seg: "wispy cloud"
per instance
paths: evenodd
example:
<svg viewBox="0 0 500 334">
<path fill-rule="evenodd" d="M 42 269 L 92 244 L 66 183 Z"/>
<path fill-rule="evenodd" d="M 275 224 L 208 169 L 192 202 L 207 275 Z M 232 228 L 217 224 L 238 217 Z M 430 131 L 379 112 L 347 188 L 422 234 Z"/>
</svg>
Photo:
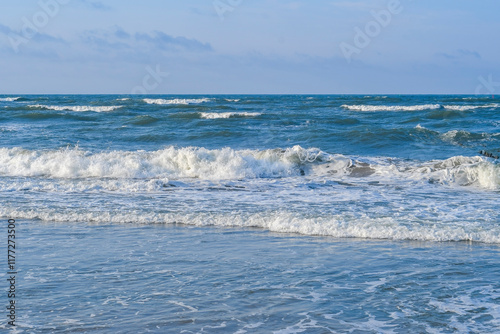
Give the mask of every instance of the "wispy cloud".
<svg viewBox="0 0 500 334">
<path fill-rule="evenodd" d="M 474 51 L 467 50 L 461 49 L 459 49 L 451 53 L 443 53 L 445 52 L 436 53 L 437 58 L 438 57 L 445 58 L 451 60 L 458 60 L 462 59 L 471 58 L 481 59 L 481 55 L 478 52 Z"/>
<path fill-rule="evenodd" d="M 130 63 L 146 63 L 154 59 L 161 59 L 162 57 L 203 54 L 213 52 L 212 46 L 199 40 L 182 36 L 173 36 L 161 31 L 139 32 L 132 33 L 118 26 L 114 26 L 106 29 L 99 29 L 87 30 L 75 36 L 64 39 L 58 36 L 40 32 L 30 37 L 30 42 L 24 44 L 19 48 L 21 56 L 47 59 L 51 57 L 55 61 L 65 60 L 70 61 L 82 60 L 91 61 L 116 61 Z M 17 38 L 22 39 L 22 33 L 0 23 L 0 36 L 4 34 L 5 38 L 0 39 L 0 53 L 6 55 L 14 52 L 12 45 L 12 40 Z"/>
<path fill-rule="evenodd" d="M 476 58 L 481 59 L 481 55 L 478 52 L 474 51 L 460 49 L 456 51 L 458 52 L 458 54 L 462 56 L 471 56 Z"/>
<path fill-rule="evenodd" d="M 152 52 L 206 52 L 213 51 L 212 46 L 208 43 L 204 43 L 200 41 L 182 36 L 173 36 L 160 31 L 130 33 L 118 26 L 107 29 L 93 30 L 85 31 L 81 36 L 82 42 L 91 46 L 97 46 L 101 48 L 107 48 L 116 49 L 116 48 L 133 50 L 139 52 L 143 51 Z"/>
<path fill-rule="evenodd" d="M 155 31 L 151 33 L 137 33 L 135 36 L 136 41 L 145 42 L 150 44 L 162 50 L 176 50 L 199 51 L 212 51 L 212 48 L 210 44 L 200 42 L 194 39 L 189 39 L 185 37 L 174 37 L 166 34 L 160 31 Z"/>
<path fill-rule="evenodd" d="M 41 47 L 42 45 L 46 50 L 43 51 L 51 51 L 49 50 L 54 44 L 58 44 L 59 46 L 68 44 L 68 42 L 62 38 L 49 34 L 38 31 L 35 31 L 28 35 L 24 32 L 20 30 L 13 29 L 5 25 L 0 24 L 0 35 L 4 35 L 4 50 L 17 53 L 21 47 L 25 49 L 23 50 L 30 49 L 32 51 Z"/>
</svg>

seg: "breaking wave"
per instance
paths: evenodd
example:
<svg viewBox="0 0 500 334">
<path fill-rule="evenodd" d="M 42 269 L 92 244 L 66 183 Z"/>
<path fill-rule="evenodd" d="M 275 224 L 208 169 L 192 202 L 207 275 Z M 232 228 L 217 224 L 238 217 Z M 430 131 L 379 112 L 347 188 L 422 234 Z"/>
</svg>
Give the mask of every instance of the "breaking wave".
<svg viewBox="0 0 500 334">
<path fill-rule="evenodd" d="M 364 158 L 363 162 L 338 154 L 328 154 L 318 149 L 296 146 L 286 149 L 250 150 L 238 150 L 227 148 L 213 150 L 197 147 L 187 147 L 183 148 L 169 147 L 156 151 L 116 151 L 96 153 L 87 152 L 77 148 L 46 151 L 40 150 L 35 151 L 18 148 L 0 148 L 0 176 L 19 177 L 40 177 L 73 179 L 82 178 L 170 179 L 227 180 L 236 180 L 260 178 L 281 178 L 301 176 L 327 178 L 365 178 L 390 182 L 404 182 L 413 181 L 437 183 L 449 186 L 473 186 L 479 188 L 493 190 L 500 189 L 500 165 L 482 157 L 468 157 L 458 156 L 443 160 L 423 162 L 386 159 L 387 158 Z"/>
<path fill-rule="evenodd" d="M 210 119 L 225 119 L 233 117 L 256 117 L 261 115 L 261 113 L 253 112 L 234 112 L 214 113 L 208 113 L 202 112 L 204 113 L 200 113 L 201 117 L 201 118 Z"/>
<path fill-rule="evenodd" d="M 29 108 L 46 110 L 65 111 L 84 112 L 88 111 L 97 112 L 108 112 L 113 111 L 117 109 L 122 108 L 122 106 L 60 106 L 38 105 L 28 105 Z"/>
<path fill-rule="evenodd" d="M 6 98 L 0 98 L 0 102 L 13 102 L 18 100 L 22 98 L 20 97 L 8 97 Z"/>
<path fill-rule="evenodd" d="M 79 149 L 67 149 L 47 151 L 34 151 L 17 148 L 0 148 L 0 175 L 28 177 L 39 176 L 55 178 L 110 178 L 191 178 L 211 180 L 252 178 L 281 177 L 300 174 L 299 165 L 316 161 L 333 159 L 332 157 L 316 149 L 305 149 L 297 146 L 284 150 L 280 149 L 264 150 L 243 150 L 239 151 L 228 148 L 215 150 L 193 147 L 181 148 L 169 147 L 162 150 L 150 152 L 142 151 L 116 151 L 101 153 L 92 153 L 83 151 Z"/>
<path fill-rule="evenodd" d="M 397 106 L 375 105 L 342 105 L 342 107 L 348 110 L 357 111 L 367 112 L 382 111 L 413 111 L 432 110 L 441 108 L 441 104 L 427 104 L 423 105 L 403 106 Z"/>
<path fill-rule="evenodd" d="M 203 98 L 199 99 L 169 99 L 171 100 L 163 99 L 144 99 L 143 101 L 147 103 L 147 104 L 166 105 L 181 105 L 198 104 L 202 103 L 211 102 L 212 100 L 213 99 L 206 98 Z"/>
<path fill-rule="evenodd" d="M 445 160 L 428 162 L 416 168 L 412 168 L 408 171 L 413 178 L 421 179 L 425 179 L 433 183 L 438 183 L 450 185 L 467 186 L 474 186 L 480 188 L 494 190 L 500 189 L 500 165 L 491 162 L 481 157 L 472 157 L 456 156 Z"/>
<path fill-rule="evenodd" d="M 442 109 L 456 111 L 464 111 L 473 110 L 481 108 L 498 108 L 500 104 L 496 104 L 480 105 L 447 105 L 435 104 L 413 105 L 407 106 L 397 105 L 393 106 L 383 105 L 342 105 L 342 108 L 349 110 L 356 111 L 366 112 L 387 111 L 416 111 L 431 110 Z"/>
<path fill-rule="evenodd" d="M 198 212 L 167 213 L 151 212 L 121 212 L 101 210 L 89 212 L 85 211 L 46 209 L 36 211 L 1 207 L 0 216 L 10 217 L 14 216 L 20 219 L 40 219 L 46 221 L 69 222 L 83 222 L 100 223 L 181 224 L 199 226 L 238 227 L 247 228 L 254 227 L 282 233 L 295 233 L 304 235 L 327 236 L 339 238 L 356 238 L 402 240 L 414 240 L 439 242 L 450 241 L 470 241 L 488 243 L 500 243 L 500 226 L 486 226 L 481 228 L 476 225 L 472 225 L 449 222 L 440 224 L 410 216 L 402 218 L 383 217 L 375 218 L 362 214 L 311 216 L 285 210 L 279 210 L 257 213 L 244 213 Z"/>
</svg>

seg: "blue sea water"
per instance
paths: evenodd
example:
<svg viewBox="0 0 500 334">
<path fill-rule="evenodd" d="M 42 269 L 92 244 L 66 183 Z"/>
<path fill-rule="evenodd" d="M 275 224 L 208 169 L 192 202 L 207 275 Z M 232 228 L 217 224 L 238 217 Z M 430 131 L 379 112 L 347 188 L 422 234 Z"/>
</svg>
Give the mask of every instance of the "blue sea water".
<svg viewBox="0 0 500 334">
<path fill-rule="evenodd" d="M 500 166 L 497 159 L 481 155 L 479 151 L 500 155 L 500 99 L 483 96 L 363 96 L 269 95 L 213 96 L 20 95 L 0 97 L 0 216 L 5 222 L 12 217 L 18 223 L 19 263 L 19 332 L 38 333 L 102 332 L 109 333 L 500 333 L 500 257 Z M 4 316 L 0 328 L 9 329 Z"/>
</svg>

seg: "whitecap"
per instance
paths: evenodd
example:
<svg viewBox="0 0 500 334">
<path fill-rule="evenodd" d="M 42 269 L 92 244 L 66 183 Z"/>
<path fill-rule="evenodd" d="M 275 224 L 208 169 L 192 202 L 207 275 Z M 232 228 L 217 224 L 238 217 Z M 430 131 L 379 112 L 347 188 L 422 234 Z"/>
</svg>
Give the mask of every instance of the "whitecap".
<svg viewBox="0 0 500 334">
<path fill-rule="evenodd" d="M 201 117 L 201 118 L 210 119 L 225 119 L 233 117 L 256 117 L 261 115 L 261 113 L 251 112 L 234 112 L 214 113 L 208 113 L 202 112 L 204 113 L 200 113 Z"/>
<path fill-rule="evenodd" d="M 41 105 L 37 104 L 39 105 L 30 105 L 27 107 L 32 108 L 36 108 L 48 110 L 65 111 L 84 112 L 88 111 L 99 112 L 108 112 L 113 111 L 117 109 L 122 108 L 122 106 L 59 106 Z"/>
<path fill-rule="evenodd" d="M 479 105 L 445 105 L 443 106 L 445 109 L 457 111 L 463 111 L 474 110 L 484 108 L 498 108 L 500 105 L 500 104 L 494 103 L 495 104 Z"/>
<path fill-rule="evenodd" d="M 211 102 L 212 100 L 213 99 L 205 98 L 202 98 L 198 99 L 169 99 L 171 100 L 163 99 L 144 99 L 142 100 L 148 104 L 165 105 L 181 105 L 198 104 L 202 103 Z"/>
<path fill-rule="evenodd" d="M 317 149 L 305 149 L 299 146 L 286 149 L 252 150 L 236 150 L 228 148 L 210 150 L 205 148 L 195 147 L 187 147 L 183 148 L 169 147 L 161 150 L 149 152 L 143 151 L 117 151 L 97 153 L 86 152 L 79 149 L 43 150 L 26 150 L 19 148 L 0 148 L 0 175 L 26 177 L 41 176 L 55 178 L 131 178 L 139 179 L 160 178 L 192 178 L 210 180 L 235 179 L 291 176 L 300 174 L 300 164 L 304 164 L 323 161 L 328 161 L 335 158 Z"/>
<path fill-rule="evenodd" d="M 383 105 L 342 105 L 342 109 L 343 108 L 354 111 L 370 112 L 383 111 L 416 111 L 429 110 L 440 109 L 442 106 L 439 104 L 426 104 L 424 105 L 417 105 L 407 106 L 397 105 L 393 106 Z"/>
</svg>

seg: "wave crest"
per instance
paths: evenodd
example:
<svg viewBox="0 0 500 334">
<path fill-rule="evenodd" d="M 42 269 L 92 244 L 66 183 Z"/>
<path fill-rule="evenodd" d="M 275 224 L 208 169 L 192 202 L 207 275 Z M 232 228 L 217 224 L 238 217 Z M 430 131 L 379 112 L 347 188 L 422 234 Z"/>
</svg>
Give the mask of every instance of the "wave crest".
<svg viewBox="0 0 500 334">
<path fill-rule="evenodd" d="M 116 151 L 96 153 L 86 152 L 77 148 L 46 151 L 34 151 L 17 148 L 0 148 L 0 176 L 17 177 L 41 177 L 70 179 L 95 178 L 139 179 L 143 180 L 158 179 L 239 180 L 261 178 L 279 178 L 303 176 L 324 179 L 341 179 L 345 177 L 392 183 L 414 181 L 436 183 L 451 186 L 471 186 L 491 190 L 500 189 L 500 165 L 481 157 L 465 157 L 459 156 L 439 161 L 431 161 L 422 163 L 372 158 L 361 162 L 342 155 L 332 155 L 315 148 L 306 149 L 298 146 L 285 149 L 250 150 L 235 150 L 230 148 L 210 149 L 195 147 L 187 147 L 183 148 L 169 147 L 156 151 Z"/>
<path fill-rule="evenodd" d="M 401 217 L 382 217 L 376 218 L 361 214 L 311 216 L 300 213 L 283 210 L 276 210 L 259 213 L 232 212 L 228 213 L 206 212 L 183 212 L 179 213 L 141 212 L 132 211 L 128 212 L 101 210 L 97 211 L 61 209 L 26 210 L 5 207 L 0 207 L 0 215 L 6 217 L 17 217 L 21 219 L 40 219 L 45 221 L 105 223 L 162 224 L 181 224 L 199 226 L 214 226 L 221 227 L 262 228 L 269 231 L 284 233 L 295 233 L 304 235 L 327 236 L 339 238 L 353 238 L 430 241 L 438 242 L 453 241 L 468 241 L 488 243 L 500 243 L 500 228 L 496 225 L 488 225 L 484 227 L 480 227 L 474 224 L 465 224 L 458 222 L 448 222 L 444 224 L 438 224 L 434 221 L 426 221 L 413 216 Z"/>
<path fill-rule="evenodd" d="M 212 100 L 213 99 L 205 98 L 202 98 L 198 99 L 169 99 L 171 100 L 163 99 L 144 99 L 142 100 L 148 104 L 165 105 L 181 105 L 198 104 L 202 103 L 211 102 Z"/>
<path fill-rule="evenodd" d="M 426 104 L 424 105 L 402 106 L 398 105 L 394 106 L 380 105 L 342 105 L 342 107 L 348 110 L 357 111 L 367 112 L 382 111 L 413 111 L 432 110 L 441 108 L 441 104 Z"/>
<path fill-rule="evenodd" d="M 417 168 L 413 168 L 409 171 L 413 178 L 424 179 L 432 183 L 438 183 L 447 185 L 464 186 L 472 186 L 485 189 L 495 190 L 500 189 L 500 165 L 488 161 L 479 156 L 473 157 L 456 156 L 442 161 L 433 161 Z"/>
<path fill-rule="evenodd" d="M 122 108 L 122 106 L 57 106 L 41 105 L 37 104 L 39 105 L 29 105 L 28 107 L 30 108 L 47 110 L 64 111 L 84 112 L 88 111 L 97 112 L 108 112 L 113 111 L 117 109 Z"/>
<path fill-rule="evenodd" d="M 208 113 L 202 112 L 204 113 L 200 113 L 201 118 L 208 119 L 225 119 L 235 117 L 257 117 L 261 115 L 261 113 L 253 112 L 234 112 L 214 113 Z"/>
<path fill-rule="evenodd" d="M 54 178 L 190 178 L 213 180 L 275 177 L 284 177 L 300 174 L 300 164 L 331 159 L 328 155 L 316 149 L 304 149 L 298 146 L 284 150 L 280 149 L 264 150 L 235 150 L 228 148 L 215 150 L 193 147 L 182 148 L 168 147 L 162 150 L 150 152 L 140 151 L 117 151 L 94 154 L 77 149 L 67 149 L 51 151 L 33 151 L 16 148 L 11 149 L 5 148 L 0 148 L 0 175 L 7 176 L 27 177 L 40 176 Z"/>
<path fill-rule="evenodd" d="M 387 105 L 342 105 L 341 107 L 348 110 L 365 112 L 388 111 L 412 111 L 435 110 L 440 109 L 454 111 L 464 111 L 473 110 L 481 108 L 498 108 L 500 104 L 494 103 L 495 104 L 481 105 L 446 105 L 436 104 L 414 105 L 405 106 L 401 105 L 395 105 L 391 106 Z"/>
</svg>

